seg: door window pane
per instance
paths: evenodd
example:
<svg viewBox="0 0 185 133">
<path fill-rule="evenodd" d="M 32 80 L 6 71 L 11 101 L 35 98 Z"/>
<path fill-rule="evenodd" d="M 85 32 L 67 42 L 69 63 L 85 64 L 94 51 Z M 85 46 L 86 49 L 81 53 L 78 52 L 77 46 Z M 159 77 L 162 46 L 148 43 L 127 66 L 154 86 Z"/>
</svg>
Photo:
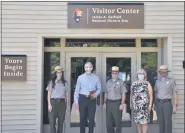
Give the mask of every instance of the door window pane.
<svg viewBox="0 0 185 133">
<path fill-rule="evenodd" d="M 60 38 L 44 38 L 44 47 L 60 47 L 61 46 L 60 42 Z"/>
<path fill-rule="evenodd" d="M 93 65 L 93 70 L 95 73 L 96 67 L 96 58 L 94 57 L 71 57 L 71 69 L 70 67 L 71 71 L 71 98 L 70 102 L 71 110 L 71 122 L 70 126 L 73 127 L 79 127 L 79 118 L 78 113 L 77 115 L 74 106 L 73 108 L 74 98 L 74 94 L 77 80 L 78 76 L 79 76 L 85 72 L 84 67 L 85 63 L 87 62 L 91 62 Z M 88 121 L 87 124 L 88 126 Z"/>
<path fill-rule="evenodd" d="M 135 39 L 66 39 L 66 47 L 134 47 L 136 46 Z"/>
<path fill-rule="evenodd" d="M 130 57 L 126 58 L 127 57 L 121 58 L 111 58 L 113 57 L 109 58 L 110 57 L 106 58 L 106 81 L 108 81 L 111 77 L 111 70 L 112 66 L 118 66 L 119 68 L 119 78 L 123 80 L 125 82 L 127 91 L 126 96 L 126 113 L 123 113 L 122 126 L 130 126 L 131 124 L 130 122 L 131 118 L 130 101 L 130 93 L 131 77 L 131 59 Z"/>
<path fill-rule="evenodd" d="M 157 60 L 158 56 L 157 57 L 157 52 L 142 52 L 141 55 L 141 65 L 144 70 L 145 68 L 145 70 L 147 73 L 147 79 L 150 83 L 152 86 L 153 90 L 154 90 L 155 81 L 156 81 L 157 74 L 156 69 L 157 71 L 157 64 L 158 64 Z M 150 119 L 151 123 L 154 122 L 156 122 L 157 121 L 156 112 L 154 109 L 153 111 L 151 111 Z M 155 99 L 155 92 L 153 91 L 153 99 Z"/>
<path fill-rule="evenodd" d="M 55 66 L 60 65 L 60 53 L 58 52 L 44 52 L 44 83 L 43 87 L 44 86 L 43 90 L 44 94 L 43 105 L 43 123 L 45 124 L 49 124 L 48 115 L 48 109 L 47 94 L 46 88 L 51 77 L 50 77 L 53 70 L 54 70 Z"/>
</svg>

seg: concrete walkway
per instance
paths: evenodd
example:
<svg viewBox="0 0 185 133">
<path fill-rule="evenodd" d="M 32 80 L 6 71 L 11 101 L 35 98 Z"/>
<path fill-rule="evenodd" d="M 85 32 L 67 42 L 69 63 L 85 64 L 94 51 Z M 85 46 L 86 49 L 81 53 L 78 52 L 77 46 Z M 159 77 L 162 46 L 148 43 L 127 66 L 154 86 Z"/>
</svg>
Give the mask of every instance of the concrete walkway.
<svg viewBox="0 0 185 133">
<path fill-rule="evenodd" d="M 137 133 L 135 125 L 131 126 L 133 127 L 124 127 L 123 126 L 122 133 Z M 148 133 L 159 133 L 158 126 L 157 124 L 149 124 L 149 129 Z M 44 127 L 45 129 L 43 133 L 50 133 L 49 129 L 49 125 L 45 125 Z M 79 133 L 79 128 L 75 128 L 75 131 L 78 133 Z M 85 130 L 88 131 L 88 130 L 89 129 Z M 68 132 L 63 132 L 66 133 Z M 95 131 L 94 133 L 96 133 Z"/>
<path fill-rule="evenodd" d="M 106 116 L 105 113 L 106 115 L 105 109 L 103 109 L 103 113 L 102 114 L 98 113 L 101 111 L 99 107 L 97 107 L 96 112 L 96 118 L 95 120 L 103 116 L 104 120 L 103 118 L 101 125 L 97 121 L 97 127 L 99 127 L 95 129 L 94 133 L 99 133 L 100 129 L 99 131 L 98 128 L 103 130 L 102 133 L 107 133 L 106 130 L 106 124 L 105 126 L 106 121 L 105 120 Z M 136 126 L 135 124 L 132 124 L 132 127 L 123 127 L 122 129 L 122 133 L 137 133 Z M 78 124 L 79 120 L 79 114 L 75 111 L 74 106 L 72 106 L 71 117 L 71 122 L 77 122 Z M 149 126 L 148 133 L 157 133 L 159 132 L 158 127 L 158 125 L 156 124 L 149 124 Z M 62 133 L 80 133 L 80 131 L 79 127 L 72 127 L 71 129 L 70 127 L 70 132 L 67 132 L 64 128 L 64 132 Z M 44 125 L 44 133 L 50 133 L 49 127 L 49 123 L 48 125 Z M 128 117 L 127 119 L 128 116 L 127 115 L 123 113 L 123 115 L 127 121 Z M 88 131 L 88 127 L 86 131 L 87 133 Z M 101 126 L 102 124 L 102 128 Z M 64 127 L 65 129 L 65 126 Z"/>
<path fill-rule="evenodd" d="M 137 133 L 137 131 L 135 126 L 131 126 L 133 127 L 125 127 L 122 129 L 122 133 Z M 149 124 L 149 128 L 148 133 L 159 133 L 158 126 L 157 124 Z"/>
</svg>

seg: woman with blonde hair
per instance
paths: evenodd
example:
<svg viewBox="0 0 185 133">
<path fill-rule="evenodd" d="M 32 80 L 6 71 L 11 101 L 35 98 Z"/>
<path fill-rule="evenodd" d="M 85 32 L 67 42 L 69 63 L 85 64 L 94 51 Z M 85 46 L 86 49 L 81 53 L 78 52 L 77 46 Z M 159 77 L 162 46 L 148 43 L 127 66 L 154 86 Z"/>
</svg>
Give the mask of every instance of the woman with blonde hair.
<svg viewBox="0 0 185 133">
<path fill-rule="evenodd" d="M 148 125 L 147 125 L 149 122 L 149 118 L 150 120 L 149 114 L 151 110 L 153 97 L 152 92 L 152 87 L 151 85 L 146 79 L 147 74 L 146 73 L 144 69 L 139 69 L 137 72 L 137 79 L 136 81 L 132 83 L 131 88 L 130 98 L 132 113 L 133 111 L 133 119 L 137 126 L 137 129 L 138 133 L 147 133 L 148 129 Z"/>
</svg>

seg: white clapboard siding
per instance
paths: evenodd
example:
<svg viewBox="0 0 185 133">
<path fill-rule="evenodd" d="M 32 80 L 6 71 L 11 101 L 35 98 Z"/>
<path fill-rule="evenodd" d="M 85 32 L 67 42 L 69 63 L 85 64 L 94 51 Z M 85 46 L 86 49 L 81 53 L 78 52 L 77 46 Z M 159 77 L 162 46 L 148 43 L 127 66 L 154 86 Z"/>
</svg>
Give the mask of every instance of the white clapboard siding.
<svg viewBox="0 0 185 133">
<path fill-rule="evenodd" d="M 22 124 L 20 125 L 15 124 L 11 125 L 4 125 L 2 126 L 3 132 L 4 133 L 6 130 L 10 132 L 10 131 L 13 132 L 16 130 L 19 130 L 17 131 L 22 130 L 23 130 L 27 132 L 28 129 L 28 131 L 31 130 L 35 130 L 35 126 L 37 125 L 33 124 L 28 125 L 26 124 Z"/>
<path fill-rule="evenodd" d="M 5 133 L 13 133 L 11 132 L 16 133 L 26 133 L 24 132 L 29 133 L 34 133 L 36 132 L 32 129 L 26 129 L 22 130 L 24 129 L 20 129 L 14 130 L 16 129 L 12 129 L 10 130 L 6 130 L 2 132 Z M 34 124 L 32 127 L 35 126 Z M 10 127 L 5 127 L 8 128 Z"/>
<path fill-rule="evenodd" d="M 145 34 L 167 34 L 172 36 L 172 73 L 176 81 L 178 90 L 180 94 L 179 99 L 179 105 L 177 114 L 174 115 L 174 122 L 173 133 L 184 133 L 184 70 L 182 67 L 182 62 L 184 59 L 184 2 L 145 2 L 145 30 L 123 30 L 117 29 L 97 30 L 86 30 L 82 29 L 76 30 L 67 29 L 67 2 L 2 2 L 2 38 L 3 45 L 2 50 L 3 54 L 26 54 L 28 58 L 28 64 L 27 68 L 28 72 L 28 76 L 27 81 L 23 83 L 15 82 L 11 83 L 7 82 L 3 82 L 2 90 L 3 98 L 2 104 L 3 112 L 2 118 L 3 122 L 3 133 L 36 133 L 36 124 L 37 118 L 36 109 L 38 102 L 36 101 L 37 89 L 42 89 L 37 87 L 37 68 L 38 70 L 37 62 L 38 38 L 38 34 L 43 35 L 41 34 L 47 35 L 56 34 L 59 36 L 64 34 L 66 35 L 77 34 L 81 36 L 96 36 L 99 34 L 103 39 L 104 34 L 124 34 L 129 34 L 133 36 Z M 16 111 L 11 109 L 17 106 Z"/>
<path fill-rule="evenodd" d="M 11 100 L 7 101 L 3 100 L 2 102 L 2 106 L 7 105 L 12 106 L 17 105 L 18 106 L 22 106 L 28 104 L 26 105 L 31 105 L 36 104 L 36 99 L 32 100 L 24 100 L 26 101 L 22 100 L 12 100 L 14 101 Z"/>
<path fill-rule="evenodd" d="M 2 24 L 0 20 L 0 37 L 1 35 L 0 39 L 0 43 L 2 40 L 1 41 L 2 36 L 2 32 L 1 30 L 2 28 Z M 0 133 L 2 133 L 1 130 L 2 132 L 1 126 L 2 128 L 2 115 L 0 115 Z M 1 5 L 3 4 L 0 4 L 0 18 L 2 21 L 2 12 L 1 14 L 2 9 Z M 0 77 L 0 92 L 2 91 L 2 86 L 1 79 L 1 75 Z M 0 45 L 0 54 L 3 54 L 1 53 L 2 49 L 2 44 L 1 42 Z M 0 75 L 1 73 L 1 56 L 0 58 Z M 2 109 L 1 101 L 0 104 L 0 113 Z M 0 93 L 1 95 L 0 96 L 0 102 L 2 97 L 1 96 L 3 94 Z"/>
<path fill-rule="evenodd" d="M 46 24 L 38 25 L 36 24 L 34 25 L 30 23 L 31 24 L 4 24 L 4 22 L 2 27 L 6 29 L 26 29 L 24 28 L 31 29 L 54 29 L 52 30 L 57 29 L 67 28 L 67 25 L 55 24 L 54 23 L 52 27 L 49 26 L 53 24 Z M 169 26 L 171 30 L 176 29 L 182 29 L 185 27 L 182 24 L 184 23 L 181 23 L 181 25 L 177 25 L 171 24 L 167 25 L 161 24 L 155 25 L 151 24 L 149 25 L 145 24 L 145 29 L 161 29 L 162 26 L 164 27 L 162 29 L 165 30 L 163 29 L 169 30 Z"/>
<path fill-rule="evenodd" d="M 67 21 L 66 17 L 65 19 L 53 19 L 42 22 L 38 19 L 27 19 L 15 18 L 15 21 L 13 22 L 8 20 L 11 20 L 8 18 L 3 18 L 3 23 L 10 24 L 16 24 L 14 25 L 19 24 L 42 24 L 46 25 L 63 24 L 65 24 Z M 165 20 L 163 21 L 159 21 L 154 18 L 150 18 L 150 17 L 148 18 L 144 20 L 146 21 L 144 21 L 146 25 L 152 24 L 153 25 L 159 25 L 168 24 L 170 25 L 183 24 L 183 19 L 182 19 L 178 21 L 169 21 Z M 153 20 L 151 23 L 151 19 Z"/>
<path fill-rule="evenodd" d="M 4 115 L 3 120 L 36 120 L 36 115 L 30 115 L 32 114 L 28 115 L 11 115 L 5 116 Z M 30 104 L 30 106 L 31 106 L 31 105 Z"/>
</svg>

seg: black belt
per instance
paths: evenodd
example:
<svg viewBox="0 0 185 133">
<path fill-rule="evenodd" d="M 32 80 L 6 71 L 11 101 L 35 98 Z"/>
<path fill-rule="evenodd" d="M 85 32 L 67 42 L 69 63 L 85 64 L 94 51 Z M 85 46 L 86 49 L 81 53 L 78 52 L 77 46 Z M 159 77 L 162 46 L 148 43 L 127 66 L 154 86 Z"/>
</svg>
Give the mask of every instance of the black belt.
<svg viewBox="0 0 185 133">
<path fill-rule="evenodd" d="M 171 102 L 171 99 L 157 99 L 157 101 L 162 102 Z"/>
<path fill-rule="evenodd" d="M 62 98 L 51 98 L 51 100 L 53 100 L 62 101 L 66 99 Z"/>
<path fill-rule="evenodd" d="M 90 98 L 90 95 L 80 94 L 80 95 L 85 97 Z"/>
<path fill-rule="evenodd" d="M 81 94 L 79 95 L 81 96 L 91 100 L 94 100 L 97 99 L 89 95 Z"/>
</svg>

